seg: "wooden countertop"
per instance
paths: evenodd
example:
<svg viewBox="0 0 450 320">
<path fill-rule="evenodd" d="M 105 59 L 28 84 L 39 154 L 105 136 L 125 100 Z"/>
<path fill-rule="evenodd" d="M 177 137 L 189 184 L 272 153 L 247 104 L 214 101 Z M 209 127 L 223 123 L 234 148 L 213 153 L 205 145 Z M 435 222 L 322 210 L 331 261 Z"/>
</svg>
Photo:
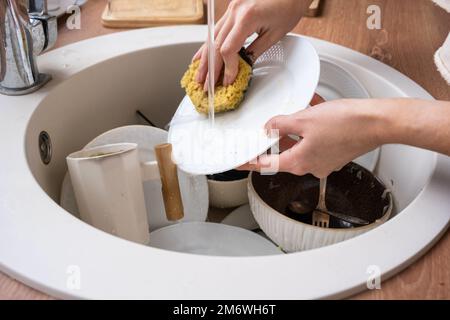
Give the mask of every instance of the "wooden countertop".
<svg viewBox="0 0 450 320">
<path fill-rule="evenodd" d="M 441 46 L 450 30 L 450 14 L 432 4 L 431 0 L 402 1 L 390 0 L 326 0 L 321 17 L 302 19 L 293 31 L 306 35 L 334 42 L 374 57 L 393 67 L 411 78 L 426 89 L 437 99 L 450 100 L 450 88 L 440 76 L 433 62 L 434 52 Z M 352 299 L 450 299 L 450 235 L 448 231 L 443 237 L 428 253 L 402 272 L 388 280 L 382 281 L 382 289 L 363 292 Z M 82 21 L 81 30 L 68 30 L 65 26 L 65 18 L 60 19 L 60 31 L 57 47 L 85 39 L 122 30 L 118 29 L 106 29 L 101 25 L 100 17 L 107 0 L 90 0 L 82 9 Z M 26 286 L 0 272 L 0 299 L 53 299 L 47 295 Z M 366 23 L 368 5 L 380 5 L 382 16 L 382 30 L 367 30 Z M 225 10 L 229 0 L 216 0 L 217 17 L 221 16 Z"/>
</svg>

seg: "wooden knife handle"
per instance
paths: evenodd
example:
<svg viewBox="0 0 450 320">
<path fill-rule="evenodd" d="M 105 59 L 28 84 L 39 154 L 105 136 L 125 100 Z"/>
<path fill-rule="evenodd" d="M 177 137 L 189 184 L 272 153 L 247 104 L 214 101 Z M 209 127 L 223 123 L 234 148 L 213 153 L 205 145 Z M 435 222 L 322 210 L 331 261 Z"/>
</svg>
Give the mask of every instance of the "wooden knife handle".
<svg viewBox="0 0 450 320">
<path fill-rule="evenodd" d="M 177 168 L 176 164 L 172 160 L 172 145 L 168 143 L 164 143 L 154 147 L 162 184 L 162 191 L 166 214 L 168 221 L 175 221 L 184 218 L 184 211 L 178 177 Z"/>
</svg>

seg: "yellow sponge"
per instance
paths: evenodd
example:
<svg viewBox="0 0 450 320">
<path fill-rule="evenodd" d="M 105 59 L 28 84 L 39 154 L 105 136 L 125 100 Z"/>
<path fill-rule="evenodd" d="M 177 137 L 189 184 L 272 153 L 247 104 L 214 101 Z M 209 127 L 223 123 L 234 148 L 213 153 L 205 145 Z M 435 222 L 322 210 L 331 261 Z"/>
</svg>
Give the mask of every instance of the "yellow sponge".
<svg viewBox="0 0 450 320">
<path fill-rule="evenodd" d="M 236 79 L 234 83 L 225 87 L 221 85 L 216 86 L 215 90 L 214 105 L 215 112 L 218 113 L 233 110 L 237 108 L 243 100 L 245 92 L 248 87 L 252 72 L 252 67 L 240 57 L 239 66 L 239 71 Z M 199 84 L 195 79 L 200 62 L 200 60 L 196 60 L 191 64 L 181 80 L 181 87 L 185 89 L 187 94 L 190 98 L 196 109 L 199 113 L 208 114 L 208 94 L 203 89 L 203 84 Z"/>
</svg>

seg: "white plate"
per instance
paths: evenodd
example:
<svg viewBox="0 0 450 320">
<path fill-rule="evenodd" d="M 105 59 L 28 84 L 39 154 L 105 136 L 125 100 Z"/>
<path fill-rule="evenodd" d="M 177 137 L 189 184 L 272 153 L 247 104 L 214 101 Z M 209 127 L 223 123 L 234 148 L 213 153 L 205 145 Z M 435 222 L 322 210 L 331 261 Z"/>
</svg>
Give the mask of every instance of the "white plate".
<svg viewBox="0 0 450 320">
<path fill-rule="evenodd" d="M 169 142 L 173 144 L 174 150 L 174 159 L 184 171 L 199 174 L 213 174 L 227 171 L 237 167 L 253 159 L 266 151 L 278 141 L 274 138 L 269 138 L 264 131 L 264 126 L 268 120 L 277 115 L 290 114 L 305 108 L 311 100 L 318 83 L 320 70 L 320 62 L 317 53 L 307 39 L 287 35 L 283 40 L 269 50 L 255 63 L 251 83 L 244 100 L 240 107 L 233 111 L 216 115 L 214 128 L 211 127 L 208 117 L 198 114 L 187 95 L 182 101 L 172 120 L 169 132 Z"/>
<path fill-rule="evenodd" d="M 157 248 L 186 253 L 214 256 L 258 256 L 283 254 L 283 252 L 272 243 L 266 239 L 255 233 L 244 229 L 222 224 L 203 222 L 192 222 L 188 223 L 181 223 L 170 226 L 154 231 L 150 235 L 149 246 Z"/>
<path fill-rule="evenodd" d="M 328 101 L 346 98 L 363 99 L 370 98 L 370 95 L 366 88 L 360 83 L 360 81 L 344 68 L 338 65 L 333 62 L 321 57 L 321 72 L 318 86 L 316 92 Z M 374 170 L 377 164 L 379 158 L 380 148 L 378 148 L 354 160 L 357 163 L 370 171 Z"/>
<path fill-rule="evenodd" d="M 155 157 L 153 149 L 155 145 L 167 142 L 167 132 L 161 129 L 148 126 L 143 126 L 137 125 L 117 128 L 109 131 L 99 136 L 86 145 L 85 149 L 106 144 L 127 142 L 138 144 L 138 148 L 141 161 L 154 161 Z M 205 221 L 207 216 L 209 204 L 207 180 L 205 176 L 193 176 L 184 172 L 179 169 L 178 174 L 184 209 L 185 217 L 180 221 Z M 172 224 L 173 222 L 167 220 L 165 212 L 161 189 L 161 184 L 160 180 L 144 181 L 144 191 L 150 231 Z M 63 208 L 79 218 L 79 213 L 70 179 L 70 175 L 66 173 L 62 186 L 60 203 Z"/>
<path fill-rule="evenodd" d="M 59 18 L 60 17 L 67 13 L 66 11 L 70 6 L 75 5 L 80 7 L 85 4 L 88 0 L 48 0 L 48 9 L 49 15 L 55 16 Z"/>
<path fill-rule="evenodd" d="M 255 230 L 260 228 L 253 215 L 250 209 L 249 203 L 239 207 L 227 215 L 221 222 L 223 224 L 238 227 L 249 230 Z"/>
</svg>

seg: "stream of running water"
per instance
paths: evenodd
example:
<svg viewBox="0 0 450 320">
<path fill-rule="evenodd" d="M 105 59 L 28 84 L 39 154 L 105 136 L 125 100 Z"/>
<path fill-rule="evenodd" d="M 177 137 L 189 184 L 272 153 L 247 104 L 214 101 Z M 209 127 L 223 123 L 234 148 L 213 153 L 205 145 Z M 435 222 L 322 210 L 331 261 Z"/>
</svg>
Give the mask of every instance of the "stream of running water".
<svg viewBox="0 0 450 320">
<path fill-rule="evenodd" d="M 207 11 L 208 33 L 207 43 L 208 49 L 208 84 L 207 82 L 208 90 L 208 115 L 211 127 L 214 127 L 215 116 L 214 105 L 215 81 L 214 83 L 215 75 L 215 51 L 214 47 L 215 29 L 215 0 L 207 0 Z"/>
</svg>

